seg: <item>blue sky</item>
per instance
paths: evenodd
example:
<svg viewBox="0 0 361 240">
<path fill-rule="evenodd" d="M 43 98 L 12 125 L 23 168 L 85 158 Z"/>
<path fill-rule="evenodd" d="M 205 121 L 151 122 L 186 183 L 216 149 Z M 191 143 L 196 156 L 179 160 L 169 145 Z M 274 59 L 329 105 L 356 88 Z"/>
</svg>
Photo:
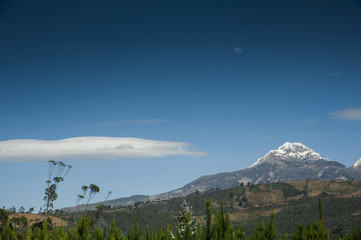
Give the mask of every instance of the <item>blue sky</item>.
<svg viewBox="0 0 361 240">
<path fill-rule="evenodd" d="M 59 197 L 55 204 L 56 208 L 74 205 L 82 185 L 96 184 L 102 189 L 96 200 L 102 201 L 108 191 L 112 191 L 111 199 L 137 194 L 156 194 L 180 187 L 202 175 L 238 170 L 252 165 L 257 159 L 286 142 L 301 142 L 323 156 L 349 166 L 361 157 L 361 2 L 357 1 L 140 1 L 129 3 L 122 1 L 4 1 L 0 2 L 0 130 L 0 206 L 34 207 L 38 210 L 42 205 L 47 169 L 46 158 L 61 160 L 73 166 L 72 171 L 59 186 Z M 118 144 L 124 146 L 119 151 L 110 153 L 105 150 Z M 93 146 L 105 146 L 100 152 Z M 89 144 L 89 137 L 93 137 L 94 145 Z"/>
</svg>

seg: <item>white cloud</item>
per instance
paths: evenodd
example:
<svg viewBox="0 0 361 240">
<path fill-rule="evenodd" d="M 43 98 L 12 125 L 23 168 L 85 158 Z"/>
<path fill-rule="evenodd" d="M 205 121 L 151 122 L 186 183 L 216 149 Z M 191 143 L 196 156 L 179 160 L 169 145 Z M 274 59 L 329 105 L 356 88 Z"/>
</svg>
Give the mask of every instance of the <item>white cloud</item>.
<svg viewBox="0 0 361 240">
<path fill-rule="evenodd" d="M 117 126 L 131 124 L 154 124 L 163 122 L 167 121 L 164 119 L 143 119 L 139 120 L 128 120 L 112 121 L 104 122 L 96 124 L 97 125 Z"/>
<path fill-rule="evenodd" d="M 234 52 L 238 54 L 242 54 L 242 49 L 239 47 L 235 47 L 234 50 Z"/>
<path fill-rule="evenodd" d="M 58 140 L 47 140 L 25 139 L 19 139 L 0 141 L 0 161 L 15 161 L 26 162 L 56 160 L 68 160 L 72 159 L 76 160 L 80 159 L 89 160 L 87 159 L 101 160 L 129 158 L 133 159 L 146 158 L 155 158 L 171 156 L 203 156 L 207 153 L 196 151 L 190 144 L 183 142 L 160 141 L 137 138 L 96 137 L 77 137 Z"/>
<path fill-rule="evenodd" d="M 342 119 L 351 120 L 361 121 L 361 108 L 349 108 L 351 109 L 347 109 L 334 112 L 330 113 L 330 115 L 334 118 Z"/>
</svg>

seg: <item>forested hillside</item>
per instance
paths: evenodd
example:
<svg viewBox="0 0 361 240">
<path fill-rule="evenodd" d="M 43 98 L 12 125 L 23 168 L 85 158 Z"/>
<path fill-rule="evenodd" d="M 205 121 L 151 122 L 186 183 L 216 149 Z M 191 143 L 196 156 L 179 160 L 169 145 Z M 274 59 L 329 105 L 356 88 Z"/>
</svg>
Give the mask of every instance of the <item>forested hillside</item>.
<svg viewBox="0 0 361 240">
<path fill-rule="evenodd" d="M 275 222 L 281 233 L 290 233 L 296 231 L 297 225 L 300 221 L 307 223 L 318 220 L 319 216 L 317 203 L 320 198 L 323 202 L 324 221 L 325 227 L 330 229 L 331 233 L 343 233 L 350 232 L 353 226 L 361 225 L 361 182 L 352 180 L 347 181 L 341 180 L 309 180 L 303 181 L 284 182 L 254 185 L 248 185 L 222 190 L 216 189 L 202 193 L 195 193 L 183 198 L 176 198 L 162 201 L 146 202 L 139 202 L 132 206 L 106 209 L 103 213 L 99 223 L 105 226 L 110 224 L 114 216 L 118 227 L 126 231 L 133 227 L 137 219 L 141 228 L 148 226 L 155 229 L 161 228 L 168 224 L 175 226 L 177 222 L 177 216 L 181 210 L 181 205 L 184 200 L 188 202 L 196 219 L 205 224 L 206 211 L 204 206 L 206 199 L 212 199 L 214 209 L 224 203 L 225 211 L 229 212 L 230 219 L 235 226 L 245 228 L 246 234 L 251 235 L 258 222 L 263 219 L 267 220 L 273 211 L 276 215 Z M 74 215 L 64 216 L 67 220 L 76 219 Z"/>
<path fill-rule="evenodd" d="M 57 214 L 43 213 L 43 218 L 52 217 L 40 222 L 29 222 L 26 216 L 11 214 L 4 209 L 0 209 L 0 240 L 11 239 L 84 239 L 153 240 L 157 239 L 172 240 L 209 240 L 228 239 L 232 240 L 253 239 L 342 239 L 361 239 L 361 182 L 352 180 L 308 180 L 304 181 L 284 182 L 242 186 L 223 190 L 217 189 L 201 193 L 195 193 L 183 198 L 174 198 L 169 200 L 149 202 L 139 202 L 132 206 L 113 208 L 105 206 L 100 206 L 97 211 L 89 211 L 69 214 L 61 211 L 56 211 Z M 61 217 L 64 221 L 60 227 L 53 223 L 55 217 Z"/>
</svg>

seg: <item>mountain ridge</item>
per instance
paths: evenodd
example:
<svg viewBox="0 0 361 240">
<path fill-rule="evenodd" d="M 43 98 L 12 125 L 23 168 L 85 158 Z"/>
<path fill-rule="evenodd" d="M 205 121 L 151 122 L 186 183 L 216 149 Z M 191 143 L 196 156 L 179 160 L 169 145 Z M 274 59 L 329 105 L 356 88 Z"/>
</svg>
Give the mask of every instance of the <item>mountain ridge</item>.
<svg viewBox="0 0 361 240">
<path fill-rule="evenodd" d="M 301 143 L 294 143 L 286 142 L 277 149 L 269 152 L 249 167 L 231 172 L 226 172 L 202 176 L 179 188 L 171 191 L 155 195 L 138 195 L 110 200 L 106 202 L 101 202 L 89 205 L 90 210 L 101 204 L 109 205 L 113 207 L 121 205 L 124 206 L 132 205 L 138 202 L 143 202 L 160 200 L 164 200 L 177 197 L 183 197 L 195 192 L 202 192 L 214 189 L 223 189 L 235 187 L 240 185 L 265 183 L 272 182 L 301 180 L 312 179 L 326 179 L 361 180 L 361 159 L 348 168 L 342 164 L 323 157 L 319 154 Z M 77 207 L 62 208 L 65 211 L 76 211 L 76 209 L 85 210 L 85 205 L 81 205 Z"/>
</svg>

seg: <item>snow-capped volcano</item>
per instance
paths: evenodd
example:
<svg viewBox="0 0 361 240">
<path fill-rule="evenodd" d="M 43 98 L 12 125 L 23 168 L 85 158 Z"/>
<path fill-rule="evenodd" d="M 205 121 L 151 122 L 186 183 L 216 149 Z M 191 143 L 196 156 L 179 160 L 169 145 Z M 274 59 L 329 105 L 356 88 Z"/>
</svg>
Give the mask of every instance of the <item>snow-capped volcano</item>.
<svg viewBox="0 0 361 240">
<path fill-rule="evenodd" d="M 257 160 L 251 167 L 253 167 L 260 164 L 264 162 L 268 162 L 270 163 L 279 161 L 283 161 L 287 160 L 292 161 L 318 161 L 316 160 L 330 161 L 326 158 L 324 158 L 313 150 L 300 143 L 295 142 L 295 143 L 286 142 L 276 150 L 272 150 L 263 157 Z"/>
<path fill-rule="evenodd" d="M 272 150 L 258 160 L 250 167 L 232 172 L 221 173 L 213 175 L 203 176 L 176 190 L 167 193 L 167 197 L 174 196 L 183 196 L 196 191 L 204 191 L 217 188 L 228 188 L 250 183 L 254 184 L 270 182 L 285 181 L 313 179 L 361 179 L 361 175 L 359 171 L 349 169 L 337 162 L 323 157 L 318 153 L 311 149 L 301 143 L 294 143 L 286 142 L 276 150 Z"/>
<path fill-rule="evenodd" d="M 361 159 L 357 161 L 354 165 L 348 168 L 341 164 L 323 157 L 313 150 L 300 143 L 294 143 L 286 142 L 276 150 L 272 150 L 254 163 L 251 167 L 231 172 L 220 173 L 212 175 L 202 176 L 180 188 L 161 194 L 150 196 L 133 196 L 126 198 L 121 198 L 108 201 L 112 206 L 125 205 L 131 205 L 138 201 L 150 201 L 158 199 L 163 200 L 187 195 L 197 191 L 202 192 L 207 190 L 220 188 L 222 189 L 234 187 L 249 183 L 254 184 L 270 182 L 315 179 L 350 179 L 361 180 Z M 73 207 L 65 210 L 76 211 L 77 208 Z"/>
</svg>

